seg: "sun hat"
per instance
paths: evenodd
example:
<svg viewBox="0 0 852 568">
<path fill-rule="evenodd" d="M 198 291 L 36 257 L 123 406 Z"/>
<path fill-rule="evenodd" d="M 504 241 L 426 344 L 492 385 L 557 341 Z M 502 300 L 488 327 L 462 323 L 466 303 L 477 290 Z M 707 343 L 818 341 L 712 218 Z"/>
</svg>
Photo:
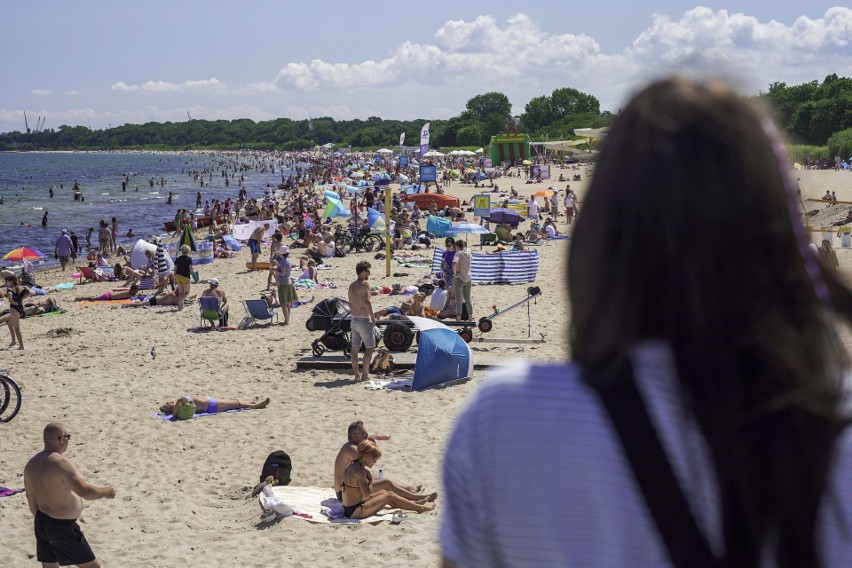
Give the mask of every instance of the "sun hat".
<svg viewBox="0 0 852 568">
<path fill-rule="evenodd" d="M 219 285 L 219 280 L 216 278 L 211 278 L 207 280 L 210 285 L 217 286 Z"/>
<path fill-rule="evenodd" d="M 285 255 L 290 253 L 289 247 L 285 245 L 280 247 L 279 248 L 277 252 L 278 254 Z"/>
</svg>

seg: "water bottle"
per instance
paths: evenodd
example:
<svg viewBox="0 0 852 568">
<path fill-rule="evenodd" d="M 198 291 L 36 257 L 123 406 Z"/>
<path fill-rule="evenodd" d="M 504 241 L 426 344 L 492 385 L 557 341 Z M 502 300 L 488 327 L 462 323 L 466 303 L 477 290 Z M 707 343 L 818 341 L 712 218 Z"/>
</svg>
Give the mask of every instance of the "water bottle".
<svg viewBox="0 0 852 568">
<path fill-rule="evenodd" d="M 383 478 L 383 470 L 380 468 L 378 471 L 378 476 L 379 480 L 382 480 Z"/>
</svg>

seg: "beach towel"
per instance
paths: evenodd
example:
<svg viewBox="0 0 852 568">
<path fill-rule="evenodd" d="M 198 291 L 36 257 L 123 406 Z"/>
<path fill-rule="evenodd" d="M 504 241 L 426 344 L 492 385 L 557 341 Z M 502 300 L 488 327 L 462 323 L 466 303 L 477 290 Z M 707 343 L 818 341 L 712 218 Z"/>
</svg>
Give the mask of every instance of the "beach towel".
<svg viewBox="0 0 852 568">
<path fill-rule="evenodd" d="M 4 497 L 8 497 L 16 494 L 23 493 L 26 489 L 12 489 L 0 486 L 0 498 Z"/>
<path fill-rule="evenodd" d="M 100 305 L 114 305 L 129 304 L 133 302 L 133 300 L 127 299 L 121 300 L 110 300 L 88 301 L 83 301 L 77 302 L 77 306 Z"/>
<path fill-rule="evenodd" d="M 230 413 L 242 412 L 244 410 L 250 410 L 248 409 L 234 409 L 223 412 L 213 413 L 196 413 L 189 419 L 195 419 L 195 418 L 211 416 L 219 414 Z M 167 415 L 158 412 L 151 415 L 162 420 L 173 422 L 178 422 L 179 420 L 175 417 L 171 415 Z"/>
<path fill-rule="evenodd" d="M 391 380 L 384 379 L 370 380 L 364 386 L 364 388 L 370 390 L 381 390 L 385 389 L 392 390 L 411 390 L 413 382 L 413 378 L 406 378 Z"/>
<path fill-rule="evenodd" d="M 473 284 L 509 284 L 534 282 L 536 278 L 539 264 L 539 255 L 537 251 L 513 251 L 496 254 L 485 254 L 473 253 L 471 267 L 472 280 Z M 432 273 L 436 275 L 441 274 L 441 260 L 444 250 L 436 247 L 433 254 L 432 265 Z"/>
<path fill-rule="evenodd" d="M 333 489 L 318 487 L 296 487 L 288 484 L 288 486 L 272 486 L 273 496 L 282 500 L 294 510 L 293 518 L 298 518 L 316 524 L 359 524 L 363 523 L 374 524 L 392 520 L 392 513 L 397 510 L 387 507 L 375 515 L 366 519 L 330 518 L 328 514 L 333 514 L 335 508 L 342 507 L 342 503 L 336 499 Z M 261 506 L 266 498 L 262 493 L 258 497 Z"/>
</svg>

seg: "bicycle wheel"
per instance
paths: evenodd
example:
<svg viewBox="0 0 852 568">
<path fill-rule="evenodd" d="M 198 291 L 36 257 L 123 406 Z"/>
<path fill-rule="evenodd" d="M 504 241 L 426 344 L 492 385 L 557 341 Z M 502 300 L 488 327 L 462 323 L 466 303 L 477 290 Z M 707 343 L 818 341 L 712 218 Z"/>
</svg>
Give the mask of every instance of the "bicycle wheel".
<svg viewBox="0 0 852 568">
<path fill-rule="evenodd" d="M 20 409 L 21 403 L 21 392 L 19 386 L 11 378 L 4 374 L 0 374 L 0 422 L 9 422 L 16 416 Z"/>
</svg>

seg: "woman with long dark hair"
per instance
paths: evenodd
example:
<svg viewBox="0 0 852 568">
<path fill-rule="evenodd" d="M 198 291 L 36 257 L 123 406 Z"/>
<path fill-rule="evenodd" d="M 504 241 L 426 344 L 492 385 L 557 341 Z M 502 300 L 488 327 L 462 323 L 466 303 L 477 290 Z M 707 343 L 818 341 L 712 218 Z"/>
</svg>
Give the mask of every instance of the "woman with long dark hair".
<svg viewBox="0 0 852 568">
<path fill-rule="evenodd" d="M 446 504 L 441 536 L 446 566 L 778 566 L 785 567 L 846 566 L 852 557 L 852 503 L 846 481 L 852 481 L 852 451 L 844 427 L 842 378 L 847 361 L 837 335 L 833 313 L 852 314 L 849 292 L 807 246 L 779 136 L 765 114 L 721 84 L 671 79 L 649 85 L 632 99 L 609 130 L 571 242 L 568 282 L 572 313 L 570 340 L 573 362 L 560 366 L 518 365 L 484 383 L 463 412 L 447 448 L 444 469 Z"/>
</svg>

